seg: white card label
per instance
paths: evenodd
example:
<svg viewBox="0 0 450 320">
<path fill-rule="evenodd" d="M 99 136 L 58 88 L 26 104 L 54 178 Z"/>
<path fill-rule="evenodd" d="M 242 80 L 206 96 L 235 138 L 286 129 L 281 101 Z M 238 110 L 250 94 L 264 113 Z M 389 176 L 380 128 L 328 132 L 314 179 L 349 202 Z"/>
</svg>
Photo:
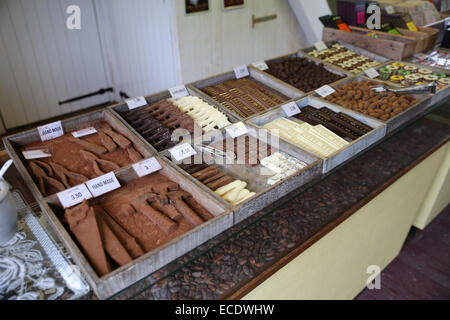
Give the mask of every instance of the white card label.
<svg viewBox="0 0 450 320">
<path fill-rule="evenodd" d="M 147 102 L 145 98 L 143 97 L 139 97 L 135 98 L 126 100 L 126 102 L 129 108 L 129 110 L 131 110 L 147 105 Z"/>
<path fill-rule="evenodd" d="M 52 157 L 52 155 L 48 153 L 47 153 L 43 150 L 30 150 L 28 151 L 23 151 L 22 153 L 25 158 L 25 159 L 30 160 L 34 159 L 47 158 Z"/>
<path fill-rule="evenodd" d="M 285 113 L 288 116 L 286 117 L 291 117 L 300 113 L 301 112 L 299 107 L 298 106 L 295 102 L 290 102 L 290 103 L 283 105 L 282 108 Z"/>
<path fill-rule="evenodd" d="M 121 187 L 121 186 L 114 173 L 115 172 L 111 172 L 109 173 L 104 175 L 88 181 L 86 185 L 91 193 L 94 197 L 98 197 Z"/>
<path fill-rule="evenodd" d="M 133 168 L 136 173 L 139 177 L 143 177 L 150 174 L 160 170 L 163 168 L 156 158 L 152 157 L 154 158 L 147 159 L 140 162 L 132 165 Z"/>
<path fill-rule="evenodd" d="M 173 99 L 177 99 L 189 96 L 189 93 L 187 89 L 184 85 L 179 85 L 181 86 L 174 87 L 169 89 L 170 94 Z"/>
<path fill-rule="evenodd" d="M 380 77 L 379 76 L 379 75 L 378 71 L 373 68 L 371 68 L 366 70 L 365 69 L 365 74 L 369 77 L 373 79 L 374 78 Z"/>
<path fill-rule="evenodd" d="M 186 143 L 177 146 L 169 150 L 173 158 L 177 161 L 181 161 L 192 156 L 196 155 L 197 153 L 190 144 Z"/>
<path fill-rule="evenodd" d="M 92 196 L 87 187 L 83 184 L 77 186 L 59 193 L 57 195 L 60 201 L 64 208 L 69 208 L 91 198 L 92 198 Z"/>
<path fill-rule="evenodd" d="M 45 141 L 57 138 L 64 135 L 64 130 L 63 130 L 61 121 L 58 121 L 53 123 L 42 126 L 41 126 L 37 128 L 41 139 L 41 141 Z"/>
<path fill-rule="evenodd" d="M 321 51 L 328 49 L 328 48 L 324 42 L 323 41 L 319 41 L 319 42 L 314 43 L 314 48 L 315 46 L 316 50 Z"/>
<path fill-rule="evenodd" d="M 318 94 L 322 97 L 326 97 L 331 94 L 335 92 L 335 90 L 331 87 L 327 85 L 324 86 L 316 90 L 317 95 Z"/>
<path fill-rule="evenodd" d="M 243 122 L 238 122 L 226 128 L 226 131 L 233 139 L 246 134 L 248 133 L 248 130 Z"/>
<path fill-rule="evenodd" d="M 242 65 L 234 68 L 234 72 L 237 80 L 238 79 L 243 78 L 249 76 L 249 72 L 247 67 L 246 65 Z"/>
<path fill-rule="evenodd" d="M 97 133 L 97 130 L 93 127 L 89 127 L 78 131 L 72 132 L 72 135 L 76 138 L 78 138 L 86 136 Z"/>
<path fill-rule="evenodd" d="M 421 60 L 424 60 L 428 58 L 428 56 L 426 54 L 422 53 L 418 53 L 413 55 L 415 56 L 415 57 Z"/>
<path fill-rule="evenodd" d="M 394 7 L 390 5 L 386 7 L 385 8 L 386 12 L 389 14 L 394 14 L 395 12 L 394 8 L 392 8 Z"/>
<path fill-rule="evenodd" d="M 264 61 L 258 61 L 260 62 L 256 62 L 252 64 L 254 67 L 262 71 L 266 70 L 270 69 L 269 68 L 266 62 Z"/>
</svg>

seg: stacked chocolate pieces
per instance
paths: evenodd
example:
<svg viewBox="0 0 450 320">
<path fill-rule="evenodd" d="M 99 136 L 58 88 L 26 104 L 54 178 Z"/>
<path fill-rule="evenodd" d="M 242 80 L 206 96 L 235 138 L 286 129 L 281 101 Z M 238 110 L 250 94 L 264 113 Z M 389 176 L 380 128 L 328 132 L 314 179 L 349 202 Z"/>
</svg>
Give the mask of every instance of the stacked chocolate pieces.
<svg viewBox="0 0 450 320">
<path fill-rule="evenodd" d="M 268 109 L 281 104 L 289 99 L 250 78 L 243 78 L 241 79 L 229 80 L 217 85 L 212 86 L 202 89 L 204 92 L 233 112 L 243 118 L 247 118 L 251 116 L 262 112 Z"/>
<path fill-rule="evenodd" d="M 301 113 L 294 117 L 311 125 L 322 125 L 345 139 L 352 141 L 361 137 L 373 130 L 374 129 L 350 116 L 340 112 L 336 112 L 326 107 L 319 109 L 309 106 L 307 106 L 301 109 Z"/>
<path fill-rule="evenodd" d="M 268 62 L 269 69 L 265 71 L 304 92 L 309 92 L 317 89 L 323 86 L 337 81 L 343 78 L 342 76 L 331 72 L 326 69 L 323 64 L 317 64 L 305 58 L 298 57 L 286 58 L 279 61 Z"/>
<path fill-rule="evenodd" d="M 209 165 L 205 163 L 200 164 L 184 164 L 180 165 L 181 168 L 209 188 L 214 191 L 220 188 L 229 184 L 235 180 L 215 165 Z"/>
<path fill-rule="evenodd" d="M 273 151 L 270 145 L 267 144 L 256 138 L 246 135 L 245 136 L 241 136 L 232 140 L 228 139 L 222 141 L 221 150 L 224 152 L 233 151 L 237 158 L 237 164 L 245 164 L 251 167 L 258 166 L 261 162 L 261 160 L 271 155 Z"/>
<path fill-rule="evenodd" d="M 193 134 L 195 130 L 200 130 L 196 132 L 202 132 L 191 117 L 181 111 L 174 105 L 165 99 L 151 105 L 135 110 L 128 111 L 121 113 L 121 116 L 158 151 L 163 151 L 176 145 L 176 141 L 172 141 L 172 133 L 177 129 L 185 129 L 191 134 Z"/>
</svg>

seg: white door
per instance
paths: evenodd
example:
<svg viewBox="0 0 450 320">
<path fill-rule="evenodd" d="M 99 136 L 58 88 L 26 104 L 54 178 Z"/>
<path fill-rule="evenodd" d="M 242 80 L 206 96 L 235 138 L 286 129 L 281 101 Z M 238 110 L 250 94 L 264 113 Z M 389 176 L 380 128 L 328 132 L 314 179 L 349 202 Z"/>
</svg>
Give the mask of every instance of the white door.
<svg viewBox="0 0 450 320">
<path fill-rule="evenodd" d="M 59 102 L 97 91 L 102 88 L 111 87 L 110 77 L 105 67 L 94 7 L 93 0 L 0 0 L 0 111 L 6 129 L 71 112 L 112 100 L 110 94 L 98 95 L 71 103 L 59 105 Z M 65 12 L 70 5 L 79 5 L 81 12 L 81 30 L 69 30 L 65 24 L 70 15 Z"/>
</svg>

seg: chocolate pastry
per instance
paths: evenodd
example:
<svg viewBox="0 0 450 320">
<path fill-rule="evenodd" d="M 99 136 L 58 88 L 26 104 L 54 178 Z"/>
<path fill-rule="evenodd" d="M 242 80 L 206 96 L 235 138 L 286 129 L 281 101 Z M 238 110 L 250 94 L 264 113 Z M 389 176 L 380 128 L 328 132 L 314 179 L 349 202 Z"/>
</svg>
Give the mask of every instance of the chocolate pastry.
<svg viewBox="0 0 450 320">
<path fill-rule="evenodd" d="M 83 203 L 71 209 L 67 209 L 64 215 L 69 225 L 71 231 L 75 236 L 77 240 L 80 244 L 97 273 L 101 276 L 103 276 L 111 272 L 111 268 L 107 260 L 95 214 L 94 209 L 89 207 L 85 200 Z"/>
<path fill-rule="evenodd" d="M 100 156 L 106 153 L 107 151 L 107 149 L 103 147 L 87 141 L 78 138 L 70 137 L 69 136 L 68 140 L 77 144 L 88 151 L 95 153 L 95 154 Z"/>
<path fill-rule="evenodd" d="M 304 92 L 309 92 L 317 89 L 323 86 L 345 78 L 337 74 L 331 72 L 326 69 L 323 64 L 317 64 L 305 58 L 297 57 L 285 58 L 279 61 L 273 62 L 268 62 L 269 69 L 265 71 Z"/>
<path fill-rule="evenodd" d="M 220 103 L 221 103 L 230 110 L 245 118 L 264 111 L 272 107 L 279 105 L 288 100 L 288 98 L 270 89 L 256 81 L 250 78 L 243 78 L 241 79 L 229 80 L 217 85 L 202 89 L 204 92 Z"/>
</svg>

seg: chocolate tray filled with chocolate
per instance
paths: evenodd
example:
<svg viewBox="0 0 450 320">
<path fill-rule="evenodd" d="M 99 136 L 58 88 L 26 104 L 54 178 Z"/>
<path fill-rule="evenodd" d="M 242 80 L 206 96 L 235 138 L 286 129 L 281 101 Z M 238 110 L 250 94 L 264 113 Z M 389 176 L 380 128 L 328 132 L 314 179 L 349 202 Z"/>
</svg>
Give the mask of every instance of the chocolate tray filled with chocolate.
<svg viewBox="0 0 450 320">
<path fill-rule="evenodd" d="M 268 76 L 252 68 L 248 68 L 249 76 L 237 80 L 234 72 L 229 72 L 225 73 L 189 84 L 188 87 L 196 91 L 208 101 L 215 101 L 219 103 L 223 110 L 227 110 L 241 120 L 244 120 L 254 115 L 263 113 L 289 100 L 301 97 L 303 94 L 297 89 L 285 84 L 277 79 Z"/>
<path fill-rule="evenodd" d="M 233 214 L 213 197 L 196 186 L 193 182 L 186 178 L 164 160 L 156 158 L 163 169 L 140 178 L 132 167 L 126 167 L 115 173 L 121 187 L 96 198 L 92 198 L 70 208 L 64 208 L 57 196 L 53 195 L 41 201 L 41 206 L 52 226 L 67 248 L 74 260 L 81 269 L 99 299 L 106 299 L 151 274 L 167 264 L 229 228 L 233 225 Z"/>
<path fill-rule="evenodd" d="M 432 105 L 448 97 L 450 93 L 450 71 L 401 61 L 393 62 L 389 61 L 376 69 L 379 74 L 379 76 L 372 79 L 380 81 L 389 86 L 398 87 L 410 87 L 417 85 L 428 84 L 432 82 L 436 83 L 436 93 L 431 95 L 431 103 Z M 361 74 L 361 78 L 371 79 L 365 74 Z"/>
<path fill-rule="evenodd" d="M 315 47 L 309 47 L 301 50 L 301 52 L 305 54 L 312 59 L 322 63 L 351 76 L 356 75 L 366 70 L 380 65 L 388 61 L 389 59 L 366 50 L 352 45 L 340 40 L 324 42 L 328 49 L 319 52 Z"/>
<path fill-rule="evenodd" d="M 112 113 L 118 118 L 136 135 L 156 152 L 161 152 L 184 142 L 190 142 L 194 135 L 208 134 L 210 131 L 222 129 L 238 121 L 238 119 L 226 110 L 222 110 L 217 102 L 207 101 L 194 90 L 187 88 L 187 90 L 190 95 L 179 99 L 172 99 L 169 91 L 165 91 L 151 95 L 145 97 L 147 104 L 141 107 L 130 110 L 127 104 L 124 103 L 109 107 Z"/>
<path fill-rule="evenodd" d="M 320 176 L 322 172 L 322 161 L 317 157 L 297 148 L 271 135 L 265 130 L 260 130 L 251 126 L 246 126 L 247 133 L 236 138 L 232 138 L 225 130 L 203 140 L 196 140 L 193 145 L 197 152 L 196 156 L 180 161 L 175 161 L 168 152 L 165 156 L 187 177 L 194 180 L 200 188 L 211 194 L 224 205 L 234 212 L 235 223 L 238 223 L 277 200 L 284 195 Z"/>
<path fill-rule="evenodd" d="M 356 155 L 385 136 L 387 127 L 382 122 L 321 100 L 308 96 L 295 102 L 301 112 L 289 118 L 282 107 L 276 109 L 262 115 L 251 118 L 247 121 L 256 126 L 270 131 L 277 130 L 280 137 L 289 143 L 318 157 L 323 160 L 323 173 L 327 173 Z"/>
<path fill-rule="evenodd" d="M 298 52 L 265 61 L 269 69 L 265 70 L 261 70 L 251 65 L 250 68 L 262 73 L 268 77 L 272 78 L 276 81 L 280 81 L 284 84 L 293 88 L 293 90 L 298 90 L 300 94 L 307 94 L 325 85 L 328 85 L 339 81 L 346 78 L 347 74 L 332 68 L 317 61 L 313 60 L 301 52 Z"/>
<path fill-rule="evenodd" d="M 33 194 L 38 200 L 81 184 L 89 180 L 107 173 L 137 162 L 155 154 L 151 149 L 147 147 L 118 120 L 107 110 L 93 112 L 80 116 L 60 121 L 65 135 L 46 141 L 42 141 L 38 128 L 16 134 L 3 138 L 6 149 L 13 160 L 22 176 L 29 185 Z M 30 151 L 35 152 L 40 150 L 49 156 L 29 160 L 25 159 L 23 152 Z"/>
<path fill-rule="evenodd" d="M 387 125 L 386 132 L 388 134 L 395 130 L 406 122 L 424 113 L 432 106 L 431 102 L 432 94 L 428 93 L 420 94 L 401 94 L 390 92 L 377 92 L 371 89 L 378 86 L 383 83 L 377 80 L 370 80 L 360 77 L 354 77 L 343 81 L 331 87 L 336 91 L 324 98 L 315 93 L 314 96 L 319 99 L 352 110 L 357 113 L 362 114 L 381 121 Z"/>
</svg>

